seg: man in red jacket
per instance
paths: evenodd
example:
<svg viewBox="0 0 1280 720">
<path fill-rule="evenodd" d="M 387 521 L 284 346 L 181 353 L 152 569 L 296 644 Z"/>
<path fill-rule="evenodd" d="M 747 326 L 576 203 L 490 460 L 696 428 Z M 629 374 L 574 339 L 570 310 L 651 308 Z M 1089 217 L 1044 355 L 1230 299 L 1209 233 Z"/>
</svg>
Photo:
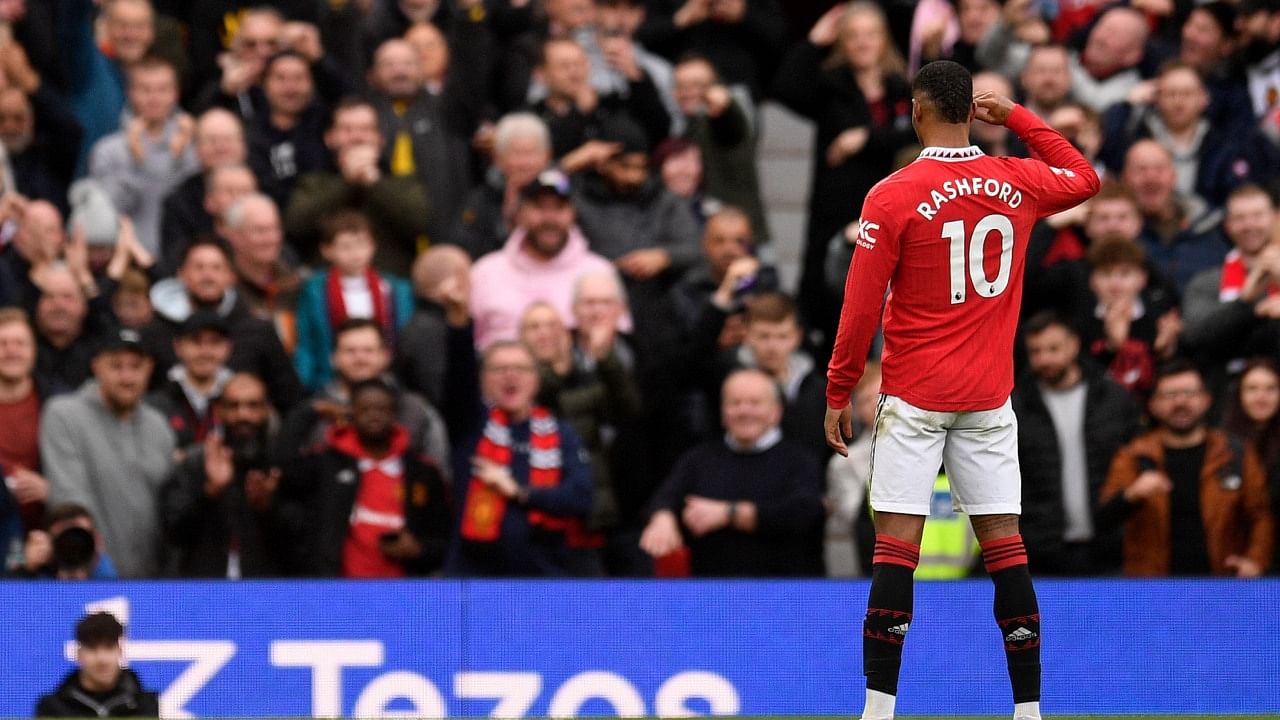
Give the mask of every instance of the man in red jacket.
<svg viewBox="0 0 1280 720">
<path fill-rule="evenodd" d="M 874 186 L 864 202 L 828 379 L 825 429 L 829 445 L 844 456 L 846 438 L 852 435 L 851 391 L 860 378 L 884 306 L 883 388 L 877 418 L 871 484 L 877 536 L 868 609 L 864 625 L 864 666 L 868 688 L 863 720 L 893 718 L 902 648 L 912 617 L 912 580 L 937 468 L 945 462 L 957 506 L 971 518 L 995 587 L 995 614 L 1005 640 L 1017 720 L 1039 720 L 1039 613 L 1019 530 L 1020 492 L 1016 422 L 1009 400 L 1013 385 L 1013 351 L 1029 233 L 1036 220 L 1077 205 L 1097 192 L 1100 182 L 1086 159 L 1058 133 L 1009 99 L 987 93 L 974 98 L 970 73 L 955 62 L 941 61 L 924 66 L 914 82 L 912 120 L 924 148 L 917 160 Z M 973 119 L 1008 127 L 1043 161 L 988 157 L 969 141 Z"/>
</svg>

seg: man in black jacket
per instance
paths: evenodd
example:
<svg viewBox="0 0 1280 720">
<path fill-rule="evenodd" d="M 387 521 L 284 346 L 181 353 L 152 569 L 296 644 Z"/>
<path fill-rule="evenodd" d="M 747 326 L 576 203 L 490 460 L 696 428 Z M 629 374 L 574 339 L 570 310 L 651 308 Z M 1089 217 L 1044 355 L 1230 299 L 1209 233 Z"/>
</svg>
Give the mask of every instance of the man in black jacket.
<svg viewBox="0 0 1280 720">
<path fill-rule="evenodd" d="M 208 434 L 200 444 L 186 448 L 187 454 L 161 495 L 167 539 L 180 550 L 177 570 L 182 577 L 207 577 L 212 578 L 277 577 L 291 573 L 296 562 L 289 554 L 294 546 L 299 525 L 296 517 L 287 516 L 275 501 L 281 471 L 270 462 L 267 452 L 273 440 L 269 426 L 270 408 L 264 383 L 255 376 L 244 372 L 227 380 L 215 405 L 220 426 Z"/>
<path fill-rule="evenodd" d="M 305 509 L 307 527 L 301 547 L 303 573 L 323 577 L 397 577 L 427 574 L 437 569 L 444 559 L 452 525 L 450 504 L 439 468 L 410 450 L 409 433 L 396 422 L 398 391 L 381 379 L 356 382 L 350 390 L 351 424 L 331 427 L 321 450 L 292 465 L 285 482 L 290 504 Z"/>
<path fill-rule="evenodd" d="M 213 311 L 201 310 L 188 317 L 181 325 L 174 341 L 174 350 L 180 362 L 171 367 L 163 384 L 147 396 L 146 402 L 164 414 L 177 437 L 177 447 L 181 448 L 203 441 L 215 422 L 214 402 L 233 373 L 226 365 L 232 351 L 232 344 L 228 327 L 225 321 Z"/>
<path fill-rule="evenodd" d="M 1018 441 L 1023 480 L 1023 513 L 1021 527 L 1031 567 L 1039 574 L 1094 575 L 1119 568 L 1119 536 L 1101 529 L 1097 521 L 1098 498 L 1114 453 L 1138 431 L 1138 408 L 1126 390 L 1107 378 L 1093 363 L 1079 357 L 1080 341 L 1072 328 L 1047 311 L 1029 318 L 1024 327 L 1030 367 L 1017 381 L 1012 400 L 1019 422 Z"/>
<path fill-rule="evenodd" d="M 234 346 L 228 364 L 232 370 L 251 372 L 262 378 L 267 384 L 273 405 L 282 413 L 286 412 L 302 398 L 302 387 L 272 322 L 254 317 L 244 301 L 235 291 L 236 277 L 232 270 L 230 251 L 224 244 L 212 239 L 198 239 L 187 247 L 179 265 L 177 276 L 157 283 L 150 291 L 156 317 L 142 329 L 143 345 L 155 361 L 154 379 L 164 378 L 176 361 L 172 343 L 178 327 L 197 310 L 213 311 L 226 322 Z"/>
<path fill-rule="evenodd" d="M 36 708 L 36 717 L 159 717 L 158 694 L 143 690 L 135 672 L 121 667 L 123 653 L 121 644 L 124 628 L 114 616 L 105 612 L 96 612 L 85 617 L 76 625 L 77 657 L 78 668 L 70 672 L 55 691 L 41 697 Z"/>
</svg>

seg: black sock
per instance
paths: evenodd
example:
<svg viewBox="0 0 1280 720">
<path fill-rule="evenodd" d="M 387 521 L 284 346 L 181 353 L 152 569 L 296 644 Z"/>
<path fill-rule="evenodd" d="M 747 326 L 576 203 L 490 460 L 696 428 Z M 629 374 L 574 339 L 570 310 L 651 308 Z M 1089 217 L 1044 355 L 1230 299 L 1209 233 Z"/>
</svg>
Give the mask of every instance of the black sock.
<svg viewBox="0 0 1280 720">
<path fill-rule="evenodd" d="M 868 689 L 896 696 L 901 663 L 902 648 L 912 617 L 913 595 L 913 574 L 919 558 L 920 547 L 886 535 L 877 535 L 872 571 L 872 582 L 864 624 L 864 672 Z"/>
<path fill-rule="evenodd" d="M 1003 638 L 1015 704 L 1040 701 L 1041 668 L 1040 659 L 1041 632 L 1038 605 L 1027 563 L 1021 536 L 1017 535 L 990 541 L 982 545 L 985 562 L 995 588 L 994 613 Z"/>
</svg>

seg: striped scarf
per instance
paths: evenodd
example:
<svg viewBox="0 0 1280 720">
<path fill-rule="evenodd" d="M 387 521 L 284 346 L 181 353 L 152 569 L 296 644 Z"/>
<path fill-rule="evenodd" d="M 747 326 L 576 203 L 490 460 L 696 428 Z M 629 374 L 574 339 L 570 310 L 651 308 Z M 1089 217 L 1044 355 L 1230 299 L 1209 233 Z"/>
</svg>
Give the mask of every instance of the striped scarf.
<svg viewBox="0 0 1280 720">
<path fill-rule="evenodd" d="M 534 406 L 530 420 L 530 453 L 529 488 L 551 488 L 560 484 L 562 461 L 559 429 L 556 418 L 543 407 Z M 491 542 L 499 539 L 508 500 L 474 475 L 469 482 L 462 519 L 461 534 L 464 539 L 476 542 Z M 478 457 L 509 468 L 513 456 L 509 418 L 506 412 L 498 408 L 489 410 L 489 417 L 475 452 Z M 567 519 L 536 510 L 529 510 L 528 517 L 530 524 L 545 530 L 563 532 L 568 528 Z"/>
</svg>

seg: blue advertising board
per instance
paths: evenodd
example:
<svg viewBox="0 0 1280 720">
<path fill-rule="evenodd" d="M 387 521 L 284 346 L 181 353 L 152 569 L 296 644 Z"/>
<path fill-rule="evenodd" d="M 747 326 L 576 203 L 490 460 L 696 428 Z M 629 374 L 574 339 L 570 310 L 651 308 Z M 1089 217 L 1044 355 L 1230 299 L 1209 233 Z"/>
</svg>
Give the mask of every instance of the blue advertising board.
<svg viewBox="0 0 1280 720">
<path fill-rule="evenodd" d="M 630 582 L 509 582 L 405 581 L 401 582 L 274 582 L 0 583 L 0 622 L 5 639 L 0 658 L 0 716 L 29 716 L 40 693 L 52 689 L 73 665 L 72 627 L 88 609 L 108 609 L 128 624 L 127 656 L 147 687 L 161 691 L 166 716 L 518 716 L 855 714 L 862 708 L 861 619 L 867 588 L 866 582 Z M 1099 581 L 1041 581 L 1038 585 L 1044 628 L 1044 709 L 1047 714 L 1218 713 L 1280 712 L 1280 581 Z M 908 715 L 1005 714 L 1012 708 L 1001 642 L 991 615 L 992 589 L 987 581 L 917 584 L 915 614 L 905 652 L 898 711 Z"/>
</svg>

